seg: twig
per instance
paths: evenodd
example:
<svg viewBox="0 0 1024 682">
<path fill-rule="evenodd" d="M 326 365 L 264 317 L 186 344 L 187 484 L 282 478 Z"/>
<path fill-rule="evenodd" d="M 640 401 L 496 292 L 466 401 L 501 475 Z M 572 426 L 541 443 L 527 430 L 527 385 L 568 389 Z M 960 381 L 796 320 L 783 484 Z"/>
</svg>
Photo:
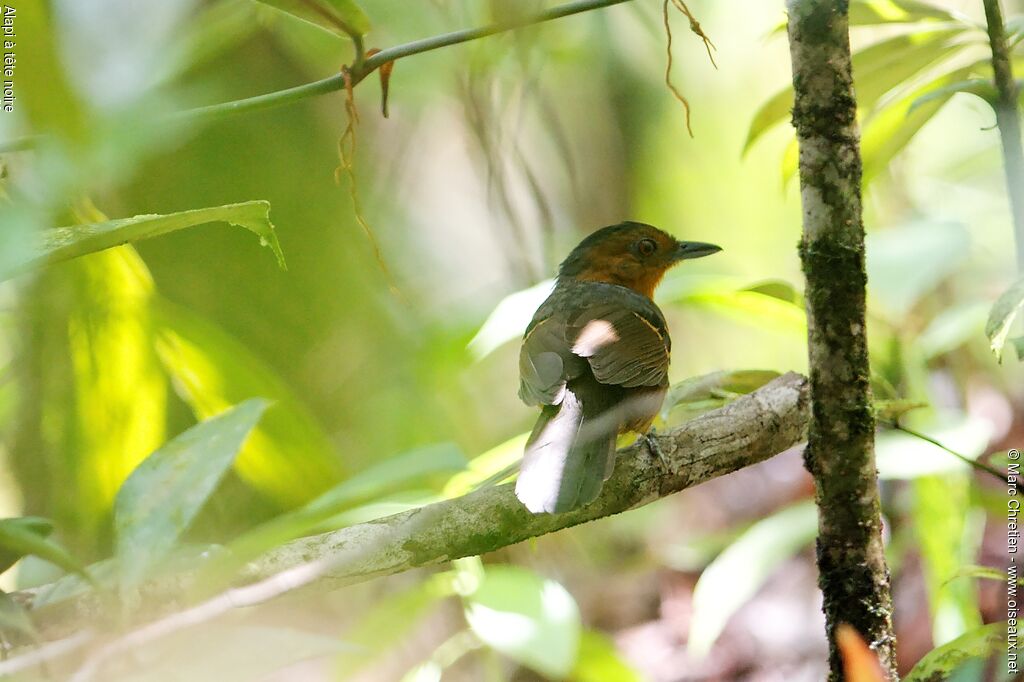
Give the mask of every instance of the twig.
<svg viewBox="0 0 1024 682">
<path fill-rule="evenodd" d="M 558 515 L 529 513 L 517 499 L 510 485 L 490 487 L 459 497 L 321 535 L 300 539 L 276 548 L 247 566 L 242 578 L 255 584 L 228 592 L 180 613 L 170 615 L 126 636 L 135 638 L 102 655 L 106 658 L 137 643 L 223 613 L 229 607 L 254 604 L 304 585 L 315 585 L 327 589 L 491 551 L 535 537 L 628 510 L 768 458 L 803 441 L 807 420 L 807 379 L 791 372 L 721 409 L 706 414 L 656 438 L 669 466 L 635 446 L 620 451 L 614 472 L 596 501 L 581 509 Z M 91 594 L 83 594 L 34 614 L 37 627 L 44 636 L 58 636 L 67 629 L 102 618 L 106 607 Z M 158 579 L 141 587 L 138 602 L 165 609 L 195 584 L 197 571 Z M 16 593 L 22 603 L 31 601 L 32 592 Z"/>
<path fill-rule="evenodd" d="M 994 476 L 1003 482 L 1008 484 L 1008 478 L 1006 474 L 991 466 L 968 457 L 952 449 L 933 438 L 925 434 L 903 425 L 897 421 L 887 421 L 883 423 L 892 428 L 927 442 L 936 446 L 959 459 L 969 466 Z"/>
<path fill-rule="evenodd" d="M 356 85 L 368 75 L 385 64 L 406 57 L 454 45 L 588 11 L 623 3 L 631 0 L 577 0 L 534 14 L 477 28 L 460 30 L 407 43 L 385 49 L 360 61 L 358 57 L 360 41 L 356 41 L 357 56 L 350 68 L 351 84 Z M 188 123 L 209 121 L 236 114 L 257 111 L 340 90 L 346 86 L 344 75 L 340 74 L 302 85 L 253 97 L 200 107 L 171 114 L 165 118 L 170 123 Z M 0 153 L 32 149 L 42 139 L 42 135 L 31 135 L 0 142 Z"/>
</svg>

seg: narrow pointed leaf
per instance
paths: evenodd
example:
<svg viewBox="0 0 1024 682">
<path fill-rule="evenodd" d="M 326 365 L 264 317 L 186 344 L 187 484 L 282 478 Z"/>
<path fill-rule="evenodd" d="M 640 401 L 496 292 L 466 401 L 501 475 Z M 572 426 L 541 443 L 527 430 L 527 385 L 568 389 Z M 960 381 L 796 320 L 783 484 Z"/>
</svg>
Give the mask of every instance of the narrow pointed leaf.
<svg viewBox="0 0 1024 682">
<path fill-rule="evenodd" d="M 258 1 L 318 27 L 342 37 L 350 37 L 354 35 L 364 35 L 370 31 L 370 23 L 366 14 L 354 0 L 258 0 Z"/>
<path fill-rule="evenodd" d="M 1007 622 L 994 622 L 972 630 L 954 640 L 932 650 L 921 659 L 902 682 L 929 682 L 933 680 L 949 680 L 962 665 L 978 660 L 983 661 L 1006 653 L 1007 639 Z"/>
<path fill-rule="evenodd" d="M 265 201 L 251 201 L 242 203 L 185 211 L 164 215 L 143 215 L 127 218 L 51 229 L 45 231 L 23 260 L 12 264 L 0 273 L 0 280 L 46 265 L 63 261 L 111 248 L 122 244 L 159 236 L 190 227 L 213 222 L 226 222 L 250 230 L 260 238 L 260 243 L 272 249 L 280 266 L 285 268 L 285 261 L 269 217 L 270 204 Z"/>
<path fill-rule="evenodd" d="M 135 469 L 120 489 L 115 501 L 114 516 L 118 557 L 123 585 L 135 584 L 166 557 L 212 493 L 234 460 L 243 443 L 267 407 L 267 401 L 254 397 L 217 416 L 200 423 L 176 437 L 148 457 Z"/>
<path fill-rule="evenodd" d="M 990 341 L 990 348 L 1000 361 L 1013 322 L 1024 305 L 1024 277 L 1017 281 L 998 298 L 991 309 L 985 328 L 985 332 Z"/>
<path fill-rule="evenodd" d="M 43 559 L 71 573 L 76 573 L 91 582 L 91 578 L 80 563 L 73 558 L 64 548 L 54 541 L 46 537 L 49 531 L 41 533 L 42 527 L 39 522 L 44 520 L 31 517 L 19 517 L 0 520 L 0 548 L 8 558 L 14 557 L 15 562 L 18 558 L 30 555 Z"/>
</svg>

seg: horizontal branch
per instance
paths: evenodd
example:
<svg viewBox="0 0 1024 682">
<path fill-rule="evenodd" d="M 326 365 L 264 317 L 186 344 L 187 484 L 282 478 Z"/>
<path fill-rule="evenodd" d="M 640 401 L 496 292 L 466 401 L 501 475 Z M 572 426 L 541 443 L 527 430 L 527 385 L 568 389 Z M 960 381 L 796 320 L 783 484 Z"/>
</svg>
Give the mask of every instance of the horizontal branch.
<svg viewBox="0 0 1024 682">
<path fill-rule="evenodd" d="M 232 590 L 183 612 L 172 614 L 148 626 L 150 632 L 164 632 L 176 623 L 193 623 L 197 613 L 209 618 L 241 605 L 250 605 L 310 584 L 327 589 L 463 557 L 483 554 L 532 538 L 631 509 L 766 459 L 803 441 L 808 419 L 806 378 L 791 372 L 724 407 L 683 424 L 656 438 L 667 465 L 635 445 L 620 451 L 615 470 L 598 499 L 586 507 L 564 514 L 531 514 L 514 496 L 512 484 L 487 488 L 456 498 L 320 535 L 299 539 L 274 549 L 247 566 L 242 577 L 250 585 Z M 37 625 L 48 639 L 69 634 L 82 624 L 102 622 L 107 616 L 104 602 L 90 593 L 36 611 Z M 180 602 L 194 580 L 194 574 L 163 577 L 144 587 L 139 602 L 163 612 L 184 606 Z M 48 590 L 44 587 L 14 595 L 26 606 Z"/>
<path fill-rule="evenodd" d="M 513 18 L 478 28 L 464 29 L 387 48 L 353 64 L 349 69 L 352 85 L 356 84 L 384 64 L 406 57 L 450 46 L 588 11 L 623 3 L 631 0 L 577 0 L 536 13 Z M 294 87 L 243 99 L 209 105 L 173 113 L 165 117 L 169 123 L 195 123 L 213 120 L 232 115 L 262 110 L 341 90 L 345 87 L 345 78 L 341 73 L 326 78 Z M 36 146 L 41 139 L 42 135 L 29 135 L 0 142 L 0 153 L 28 150 Z"/>
</svg>

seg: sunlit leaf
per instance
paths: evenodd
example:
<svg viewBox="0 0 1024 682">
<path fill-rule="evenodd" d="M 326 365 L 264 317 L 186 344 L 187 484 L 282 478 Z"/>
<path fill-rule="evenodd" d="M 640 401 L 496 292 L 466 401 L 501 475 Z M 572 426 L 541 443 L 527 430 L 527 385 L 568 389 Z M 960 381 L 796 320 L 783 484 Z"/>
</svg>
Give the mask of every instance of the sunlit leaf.
<svg viewBox="0 0 1024 682">
<path fill-rule="evenodd" d="M 806 338 L 806 314 L 803 307 L 756 291 L 741 290 L 731 291 L 694 293 L 686 298 L 687 303 L 710 310 L 737 322 L 748 324 L 802 338 Z"/>
<path fill-rule="evenodd" d="M 892 158 L 904 148 L 917 133 L 945 104 L 956 93 L 947 91 L 924 102 L 919 101 L 925 96 L 953 83 L 966 79 L 972 73 L 972 67 L 966 67 L 942 75 L 915 89 L 905 96 L 879 110 L 864 123 L 862 128 L 861 149 L 863 161 L 863 180 L 866 184 L 881 173 Z"/>
<path fill-rule="evenodd" d="M 954 82 L 938 88 L 920 96 L 911 103 L 908 114 L 914 112 L 918 107 L 935 100 L 947 101 L 952 94 L 963 93 L 973 94 L 990 104 L 994 104 L 999 94 L 990 80 L 975 78 Z"/>
<path fill-rule="evenodd" d="M 688 647 L 690 654 L 701 657 L 708 653 L 732 615 L 752 597 L 778 567 L 813 540 L 817 532 L 817 516 L 813 502 L 804 502 L 784 509 L 754 524 L 742 534 L 706 567 L 695 586 Z M 758 557 L 753 563 L 750 557 Z"/>
<path fill-rule="evenodd" d="M 1024 277 L 1017 281 L 999 297 L 993 305 L 988 317 L 985 327 L 985 333 L 990 341 L 990 347 L 997 358 L 1001 360 L 1002 352 L 1013 323 L 1024 304 Z"/>
<path fill-rule="evenodd" d="M 933 638 L 936 644 L 943 644 L 982 624 L 974 585 L 968 581 L 949 581 L 963 565 L 974 561 L 983 521 L 978 515 L 979 511 L 969 509 L 970 476 L 965 471 L 957 475 L 931 476 L 917 478 L 911 485 L 914 493 L 913 526 L 919 542 L 928 599 L 931 610 Z"/>
<path fill-rule="evenodd" d="M 364 11 L 354 0 L 257 0 L 263 3 L 342 37 L 350 37 L 350 34 L 364 35 L 370 31 L 370 22 Z"/>
<path fill-rule="evenodd" d="M 569 674 L 575 664 L 579 648 L 581 624 L 579 611 L 573 597 L 559 584 L 516 566 L 498 565 L 487 567 L 484 582 L 466 601 L 465 612 L 468 623 L 475 634 L 490 647 L 543 675 L 559 679 Z"/>
<path fill-rule="evenodd" d="M 335 452 L 330 440 L 309 410 L 276 373 L 241 343 L 216 326 L 190 312 L 161 301 L 157 307 L 157 351 L 164 366 L 173 379 L 176 390 L 192 409 L 198 419 L 208 418 L 252 396 L 261 396 L 271 401 L 273 406 L 247 441 L 235 463 L 235 469 L 242 479 L 286 508 L 304 504 L 329 488 L 342 478 L 342 464 Z"/>
<path fill-rule="evenodd" d="M 244 203 L 190 210 L 164 215 L 142 215 L 129 218 L 55 228 L 43 231 L 37 244 L 30 250 L 25 261 L 13 264 L 0 274 L 0 280 L 27 270 L 75 258 L 130 242 L 151 238 L 198 225 L 214 222 L 227 222 L 247 229 L 259 236 L 261 243 L 272 249 L 281 267 L 285 267 L 284 257 L 269 217 L 270 203 L 263 201 L 252 201 Z"/>
<path fill-rule="evenodd" d="M 152 567 L 159 564 L 187 529 L 231 465 L 243 443 L 266 409 L 268 403 L 260 398 L 252 398 L 223 413 L 198 424 L 168 442 L 144 460 L 132 473 L 118 492 L 114 507 L 117 553 L 123 585 L 133 585 L 143 578 Z"/>
<path fill-rule="evenodd" d="M 496 476 L 500 475 L 504 472 L 514 473 L 518 461 L 522 458 L 524 447 L 529 435 L 528 433 L 522 433 L 494 447 L 471 460 L 464 471 L 456 474 L 450 479 L 443 491 L 444 496 L 450 498 L 466 494 Z"/>
<path fill-rule="evenodd" d="M 80 563 L 73 558 L 61 545 L 47 537 L 46 521 L 35 517 L 15 517 L 17 518 L 0 519 L 0 548 L 6 559 L 14 559 L 11 563 L 24 556 L 32 555 L 49 562 L 71 573 L 78 574 L 91 583 L 92 579 Z"/>
<path fill-rule="evenodd" d="M 960 223 L 936 221 L 920 221 L 869 233 L 866 240 L 868 287 L 872 300 L 878 303 L 892 320 L 902 320 L 919 299 L 957 269 L 969 255 L 970 237 L 966 227 Z"/>
<path fill-rule="evenodd" d="M 943 8 L 930 3 L 913 0 L 851 0 L 849 8 L 849 22 L 851 26 L 872 25 L 891 23 L 915 23 L 929 21 L 959 21 L 959 18 Z"/>
<path fill-rule="evenodd" d="M 896 431 L 881 431 L 876 438 L 876 462 L 880 478 L 887 479 L 910 479 L 934 474 L 966 471 L 968 465 L 938 446 L 904 432 Z M 987 421 L 958 412 L 943 412 L 936 415 L 921 415 L 918 422 L 913 420 L 917 413 L 910 414 L 914 429 L 925 434 L 967 458 L 975 459 L 983 453 L 992 434 L 991 424 Z"/>
<path fill-rule="evenodd" d="M 686 379 L 673 385 L 670 389 L 663 403 L 661 416 L 664 421 L 672 409 L 681 404 L 722 397 L 728 395 L 737 395 L 749 393 L 778 377 L 780 373 L 770 370 L 737 370 L 735 371 L 721 371 Z"/>
<path fill-rule="evenodd" d="M 67 324 L 68 343 L 74 380 L 70 405 L 61 403 L 59 409 L 73 408 L 69 419 L 74 429 L 74 448 L 68 454 L 66 465 L 74 485 L 66 491 L 71 507 L 60 516 L 61 523 L 81 538 L 96 538 L 105 535 L 115 494 L 134 467 L 165 440 L 167 381 L 155 352 L 152 310 L 154 287 L 151 275 L 133 246 L 123 246 L 75 260 L 66 268 L 74 277 L 73 305 Z"/>
<path fill-rule="evenodd" d="M 934 680 L 947 680 L 952 679 L 957 670 L 963 665 L 975 660 L 984 661 L 1006 653 L 1007 639 L 1007 622 L 995 622 L 972 630 L 954 640 L 932 650 L 923 657 L 903 680 L 903 682 L 930 682 Z"/>
<path fill-rule="evenodd" d="M 953 40 L 962 33 L 963 28 L 939 28 L 898 35 L 880 41 L 858 51 L 852 57 L 854 78 L 857 94 L 857 106 L 862 111 L 871 110 L 883 95 L 901 85 L 926 67 L 950 56 L 965 46 Z M 744 148 L 744 153 L 768 130 L 787 119 L 793 107 L 793 91 L 790 85 L 767 100 L 756 113 L 750 127 Z"/>
<path fill-rule="evenodd" d="M 574 682 L 641 682 L 645 679 L 641 674 L 621 657 L 612 640 L 601 632 L 587 628 L 582 633 L 577 661 L 569 677 Z"/>
<path fill-rule="evenodd" d="M 500 301 L 468 344 L 468 349 L 473 357 L 478 360 L 488 355 L 498 347 L 511 339 L 521 337 L 536 310 L 552 290 L 554 280 L 545 280 L 532 287 L 510 294 Z"/>
</svg>

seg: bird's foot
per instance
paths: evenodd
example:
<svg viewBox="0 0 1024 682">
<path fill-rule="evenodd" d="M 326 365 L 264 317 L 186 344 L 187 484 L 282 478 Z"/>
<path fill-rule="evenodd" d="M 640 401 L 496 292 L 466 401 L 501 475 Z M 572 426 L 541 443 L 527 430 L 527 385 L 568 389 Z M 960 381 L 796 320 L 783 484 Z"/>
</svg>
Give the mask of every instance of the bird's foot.
<svg viewBox="0 0 1024 682">
<path fill-rule="evenodd" d="M 661 449 L 656 439 L 657 435 L 656 429 L 652 427 L 649 431 L 639 436 L 638 441 L 643 441 L 647 448 L 650 454 L 656 457 L 665 471 L 670 473 L 671 469 L 670 463 L 667 457 Z"/>
</svg>

